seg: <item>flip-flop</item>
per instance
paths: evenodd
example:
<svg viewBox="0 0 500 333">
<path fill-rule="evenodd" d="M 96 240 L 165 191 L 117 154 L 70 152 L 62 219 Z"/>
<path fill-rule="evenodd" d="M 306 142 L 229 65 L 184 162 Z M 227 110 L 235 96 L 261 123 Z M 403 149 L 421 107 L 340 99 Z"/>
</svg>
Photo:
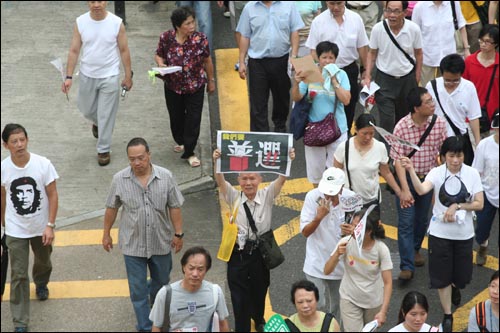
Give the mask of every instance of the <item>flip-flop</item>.
<svg viewBox="0 0 500 333">
<path fill-rule="evenodd" d="M 174 152 L 179 153 L 183 152 L 184 150 L 184 145 L 174 145 L 173 150 Z"/>
<path fill-rule="evenodd" d="M 188 161 L 189 165 L 194 168 L 195 167 L 199 167 L 201 164 L 200 160 L 194 155 L 190 157 L 189 156 Z"/>
</svg>

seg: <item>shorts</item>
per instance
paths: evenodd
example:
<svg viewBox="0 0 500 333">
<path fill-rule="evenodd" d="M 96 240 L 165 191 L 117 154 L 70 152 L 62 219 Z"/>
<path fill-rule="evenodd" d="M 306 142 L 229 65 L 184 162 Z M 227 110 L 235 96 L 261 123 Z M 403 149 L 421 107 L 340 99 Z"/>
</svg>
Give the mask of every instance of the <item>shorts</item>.
<svg viewBox="0 0 500 333">
<path fill-rule="evenodd" d="M 462 289 L 472 280 L 473 260 L 473 238 L 466 240 L 455 240 L 445 239 L 429 235 L 428 241 L 429 259 L 429 267 L 430 285 L 431 289 L 439 289 L 444 288 L 453 283 L 457 288 Z"/>
</svg>

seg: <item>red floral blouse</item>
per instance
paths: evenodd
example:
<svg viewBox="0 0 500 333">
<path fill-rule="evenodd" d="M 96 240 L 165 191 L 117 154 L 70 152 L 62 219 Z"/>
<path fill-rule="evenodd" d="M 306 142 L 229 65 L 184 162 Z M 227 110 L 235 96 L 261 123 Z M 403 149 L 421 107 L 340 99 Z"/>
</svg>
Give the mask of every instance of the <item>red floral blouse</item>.
<svg viewBox="0 0 500 333">
<path fill-rule="evenodd" d="M 175 30 L 170 30 L 161 34 L 156 54 L 163 58 L 166 66 L 181 66 L 182 70 L 174 73 L 165 75 L 163 78 L 168 89 L 172 90 L 178 94 L 191 94 L 197 91 L 207 83 L 205 71 L 203 66 L 205 59 L 210 56 L 210 52 L 207 38 L 205 34 L 200 32 L 194 32 L 183 44 L 179 44 L 176 39 Z"/>
</svg>

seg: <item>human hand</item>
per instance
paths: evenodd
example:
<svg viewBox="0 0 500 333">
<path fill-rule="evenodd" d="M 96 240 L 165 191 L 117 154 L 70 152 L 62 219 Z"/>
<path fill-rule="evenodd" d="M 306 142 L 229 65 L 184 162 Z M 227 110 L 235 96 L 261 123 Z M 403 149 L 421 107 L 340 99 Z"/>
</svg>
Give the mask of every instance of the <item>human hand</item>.
<svg viewBox="0 0 500 333">
<path fill-rule="evenodd" d="M 245 63 L 240 61 L 239 65 L 239 69 L 238 70 L 240 78 L 244 80 L 246 79 L 246 65 Z"/>
<path fill-rule="evenodd" d="M 410 171 L 413 167 L 411 160 L 408 157 L 404 156 L 400 158 L 400 162 L 401 166 L 405 168 L 406 170 Z"/>
<path fill-rule="evenodd" d="M 130 91 L 133 85 L 133 83 L 132 78 L 129 78 L 125 77 L 122 82 L 121 85 L 121 87 L 125 87 L 127 91 Z"/>
<path fill-rule="evenodd" d="M 369 90 L 370 86 L 371 80 L 371 78 L 370 74 L 365 71 L 365 74 L 363 79 L 362 77 L 361 86 L 367 86 Z"/>
<path fill-rule="evenodd" d="M 414 203 L 414 199 L 410 191 L 408 190 L 402 190 L 402 191 L 399 196 L 400 202 L 400 207 L 404 209 L 407 208 L 411 207 Z"/>
<path fill-rule="evenodd" d="M 337 252 L 339 256 L 345 254 L 346 252 L 347 242 L 344 242 L 340 243 L 337 249 Z"/>
<path fill-rule="evenodd" d="M 293 161 L 295 158 L 295 150 L 292 146 L 292 148 L 290 148 L 289 154 L 289 158 Z"/>
<path fill-rule="evenodd" d="M 374 319 L 377 320 L 378 324 L 378 327 L 381 327 L 386 321 L 387 317 L 386 313 L 383 312 L 379 312 L 375 315 Z"/>
<path fill-rule="evenodd" d="M 455 222 L 456 220 L 456 218 L 457 204 L 451 204 L 446 211 L 443 217 L 443 222 Z"/>
<path fill-rule="evenodd" d="M 321 220 L 330 212 L 330 208 L 331 206 L 330 201 L 327 200 L 327 199 L 319 197 L 317 201 L 318 206 L 316 209 L 316 216 Z"/>
<path fill-rule="evenodd" d="M 341 234 L 344 235 L 352 235 L 354 231 L 354 225 L 348 223 L 344 223 L 340 225 L 341 230 Z"/>
<path fill-rule="evenodd" d="M 102 244 L 105 251 L 110 252 L 110 251 L 113 247 L 113 241 L 111 236 L 109 235 L 104 235 L 102 240 Z"/>
<path fill-rule="evenodd" d="M 64 79 L 66 80 L 62 83 L 61 90 L 63 93 L 68 94 L 72 85 L 72 79 Z"/>
<path fill-rule="evenodd" d="M 208 91 L 206 92 L 210 94 L 214 93 L 215 89 L 216 89 L 216 85 L 214 80 L 209 80 L 207 86 L 206 90 Z"/>
<path fill-rule="evenodd" d="M 44 231 L 42 235 L 42 242 L 44 246 L 48 246 L 53 244 L 52 243 L 54 239 L 54 229 L 48 226 L 46 226 Z"/>
<path fill-rule="evenodd" d="M 219 149 L 215 149 L 213 153 L 213 160 L 216 160 L 221 157 L 221 151 Z"/>
<path fill-rule="evenodd" d="M 304 80 L 305 76 L 302 74 L 302 70 L 300 70 L 295 72 L 294 79 L 296 83 L 299 83 Z"/>
<path fill-rule="evenodd" d="M 183 243 L 183 239 L 175 236 L 174 237 L 171 243 L 171 247 L 174 249 L 175 253 L 177 253 L 182 249 Z"/>
</svg>

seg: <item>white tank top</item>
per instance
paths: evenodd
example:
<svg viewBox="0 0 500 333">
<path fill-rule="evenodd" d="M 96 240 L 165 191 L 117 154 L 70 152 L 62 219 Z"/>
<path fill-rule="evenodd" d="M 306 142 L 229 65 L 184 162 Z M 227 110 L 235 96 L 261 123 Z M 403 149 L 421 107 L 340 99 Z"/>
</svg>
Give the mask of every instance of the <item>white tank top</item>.
<svg viewBox="0 0 500 333">
<path fill-rule="evenodd" d="M 78 30 L 81 36 L 82 44 L 82 51 L 80 69 L 83 75 L 93 78 L 104 78 L 120 74 L 120 54 L 117 41 L 122 19 L 112 13 L 108 12 L 105 19 L 97 21 L 90 17 L 90 11 L 77 18 L 76 22 Z"/>
</svg>

